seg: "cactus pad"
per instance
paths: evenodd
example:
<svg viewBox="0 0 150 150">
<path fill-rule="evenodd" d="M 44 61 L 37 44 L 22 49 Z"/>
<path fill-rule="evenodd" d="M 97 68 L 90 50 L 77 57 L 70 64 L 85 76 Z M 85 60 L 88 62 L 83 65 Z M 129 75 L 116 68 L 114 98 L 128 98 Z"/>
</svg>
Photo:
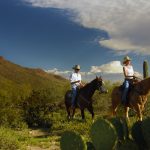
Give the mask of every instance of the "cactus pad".
<svg viewBox="0 0 150 150">
<path fill-rule="evenodd" d="M 143 122 L 139 121 L 135 123 L 132 127 L 131 133 L 133 138 L 138 146 L 140 148 L 138 149 L 143 149 L 145 147 L 146 149 L 146 143 L 143 136 L 142 129 L 142 123 Z"/>
<path fill-rule="evenodd" d="M 111 123 L 106 120 L 99 118 L 101 119 L 99 119 L 92 125 L 90 133 L 91 138 L 94 146 L 96 150 L 109 150 L 114 148 L 117 140 L 117 135 L 116 131 L 114 127 Z"/>
<path fill-rule="evenodd" d="M 144 138 L 150 150 L 150 117 L 146 118 L 148 119 L 143 120 L 142 125 L 142 130 Z"/>
<path fill-rule="evenodd" d="M 62 135 L 60 140 L 60 144 L 61 150 L 85 150 L 86 148 L 86 146 L 81 136 L 78 134 L 72 131 L 65 131 Z"/>
<path fill-rule="evenodd" d="M 114 126 L 116 130 L 118 137 L 118 138 L 120 141 L 124 140 L 124 133 L 123 124 L 120 118 L 112 118 L 108 120 L 114 125 Z"/>
</svg>

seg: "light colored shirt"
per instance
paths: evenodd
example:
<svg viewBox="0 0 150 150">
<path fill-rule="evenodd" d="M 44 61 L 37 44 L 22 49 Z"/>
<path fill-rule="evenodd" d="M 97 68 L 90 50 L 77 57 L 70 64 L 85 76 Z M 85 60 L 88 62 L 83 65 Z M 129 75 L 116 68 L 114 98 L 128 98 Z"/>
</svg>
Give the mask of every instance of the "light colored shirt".
<svg viewBox="0 0 150 150">
<path fill-rule="evenodd" d="M 129 66 L 124 66 L 126 72 L 126 76 L 133 76 L 134 75 L 134 71 L 132 65 L 127 65 Z M 126 79 L 133 79 L 133 77 L 126 77 Z"/>
<path fill-rule="evenodd" d="M 80 85 L 81 81 L 81 74 L 79 73 L 75 73 L 75 72 L 71 74 L 70 77 L 70 81 L 71 83 L 76 81 L 80 80 L 80 83 L 77 83 L 71 84 L 72 88 L 76 88 Z"/>
</svg>

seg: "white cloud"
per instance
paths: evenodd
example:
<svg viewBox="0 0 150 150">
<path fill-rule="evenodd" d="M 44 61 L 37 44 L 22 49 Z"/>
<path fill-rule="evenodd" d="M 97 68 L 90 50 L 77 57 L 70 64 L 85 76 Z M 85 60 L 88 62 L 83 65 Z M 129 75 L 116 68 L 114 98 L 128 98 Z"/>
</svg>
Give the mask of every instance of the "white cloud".
<svg viewBox="0 0 150 150">
<path fill-rule="evenodd" d="M 100 66 L 92 66 L 91 68 L 91 72 L 98 73 L 99 72 L 111 74 L 118 74 L 123 73 L 123 71 L 122 66 L 120 61 L 114 61 L 110 62 L 106 64 L 104 64 Z"/>
<path fill-rule="evenodd" d="M 64 71 L 60 71 L 59 69 L 55 68 L 54 69 L 44 70 L 44 71 L 48 73 L 52 73 L 58 75 L 63 75 L 71 73 L 71 71 L 66 71 L 68 70 Z"/>
<path fill-rule="evenodd" d="M 90 0 L 23 0 L 29 2 L 30 2 L 32 6 L 39 7 L 53 7 L 63 9 L 67 9 L 74 13 L 73 21 L 75 21 L 81 24 L 86 27 L 91 28 L 101 29 L 106 31 L 108 32 L 110 36 L 110 40 L 100 42 L 102 45 L 116 50 L 117 53 L 121 50 L 127 52 L 132 51 L 136 53 L 145 54 L 150 54 L 150 1 L 146 0 Z"/>
<path fill-rule="evenodd" d="M 83 80 L 88 81 L 93 80 L 96 76 L 97 74 L 97 76 L 102 75 L 103 79 L 106 80 L 117 81 L 122 80 L 124 79 L 122 66 L 120 61 L 112 61 L 105 64 L 98 66 L 91 66 L 91 69 L 89 71 L 85 72 L 81 71 L 80 74 L 81 72 L 82 78 Z M 69 79 L 69 77 L 72 72 L 73 71 L 67 71 L 69 70 L 62 71 L 56 68 L 53 69 L 45 70 L 45 72 L 50 73 L 57 74 L 55 75 L 60 75 L 68 79 Z M 135 72 L 135 75 L 138 77 L 142 78 L 142 74 L 138 73 L 140 72 Z"/>
</svg>

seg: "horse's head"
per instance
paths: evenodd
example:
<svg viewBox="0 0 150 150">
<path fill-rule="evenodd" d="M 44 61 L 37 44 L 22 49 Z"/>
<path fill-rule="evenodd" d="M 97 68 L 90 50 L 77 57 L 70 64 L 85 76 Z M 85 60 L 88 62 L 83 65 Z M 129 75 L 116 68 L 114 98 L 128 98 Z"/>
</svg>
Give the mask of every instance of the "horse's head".
<svg viewBox="0 0 150 150">
<path fill-rule="evenodd" d="M 97 77 L 97 75 L 95 80 L 96 82 L 96 89 L 101 93 L 108 93 L 108 90 L 105 88 L 104 83 L 104 82 L 101 77 Z"/>
</svg>

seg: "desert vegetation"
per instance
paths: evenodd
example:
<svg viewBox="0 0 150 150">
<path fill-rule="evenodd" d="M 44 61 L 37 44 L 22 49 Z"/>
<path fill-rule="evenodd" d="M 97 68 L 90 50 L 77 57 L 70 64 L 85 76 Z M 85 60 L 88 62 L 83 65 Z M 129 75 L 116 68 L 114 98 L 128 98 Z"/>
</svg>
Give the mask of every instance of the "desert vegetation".
<svg viewBox="0 0 150 150">
<path fill-rule="evenodd" d="M 42 69 L 33 69 L 25 68 L 10 62 L 0 57 L 0 103 L 1 107 L 0 112 L 0 149 L 6 150 L 27 149 L 39 149 L 62 150 L 66 149 L 69 144 L 75 144 L 77 149 L 99 150 L 100 149 L 129 149 L 147 149 L 149 146 L 149 141 L 150 137 L 149 133 L 150 125 L 150 101 L 149 99 L 144 112 L 144 120 L 142 123 L 136 121 L 135 111 L 130 111 L 130 121 L 125 120 L 122 116 L 123 116 L 124 111 L 121 105 L 116 118 L 112 118 L 108 117 L 111 103 L 110 95 L 112 90 L 116 85 L 120 85 L 122 83 L 113 83 L 110 81 L 106 81 L 106 86 L 109 91 L 109 94 L 100 94 L 96 92 L 93 97 L 93 103 L 95 115 L 95 120 L 94 124 L 88 111 L 85 111 L 86 121 L 82 122 L 79 110 L 76 111 L 75 118 L 69 121 L 66 116 L 67 116 L 64 103 L 64 94 L 70 87 L 69 82 L 65 79 L 59 76 L 45 73 Z M 65 144 L 67 139 L 68 145 Z"/>
</svg>

